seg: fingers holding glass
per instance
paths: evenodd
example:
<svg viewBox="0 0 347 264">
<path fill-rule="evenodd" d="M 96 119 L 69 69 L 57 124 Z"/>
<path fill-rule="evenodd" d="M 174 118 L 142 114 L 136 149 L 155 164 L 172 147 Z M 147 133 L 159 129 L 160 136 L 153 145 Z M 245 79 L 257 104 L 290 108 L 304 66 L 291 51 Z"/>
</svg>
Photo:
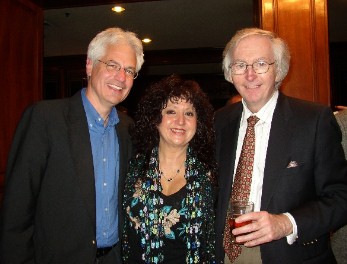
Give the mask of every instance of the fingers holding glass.
<svg viewBox="0 0 347 264">
<path fill-rule="evenodd" d="M 251 212 L 253 212 L 254 208 L 254 204 L 255 203 L 247 201 L 233 200 L 230 203 L 228 213 L 229 215 L 228 219 L 230 228 L 231 236 L 232 243 L 245 244 L 243 243 L 245 242 L 241 243 L 236 242 L 236 237 L 232 232 L 233 229 L 241 227 L 247 225 L 251 223 L 251 221 L 246 221 L 238 223 L 234 221 L 236 218 L 244 214 Z M 245 235 L 247 234 L 243 234 L 241 235 Z"/>
</svg>

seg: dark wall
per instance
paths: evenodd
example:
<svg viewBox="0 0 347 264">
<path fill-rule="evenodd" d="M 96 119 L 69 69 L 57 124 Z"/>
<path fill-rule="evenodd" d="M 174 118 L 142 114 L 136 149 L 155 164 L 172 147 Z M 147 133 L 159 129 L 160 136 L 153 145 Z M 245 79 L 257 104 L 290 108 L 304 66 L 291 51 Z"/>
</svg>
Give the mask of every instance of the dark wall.
<svg viewBox="0 0 347 264">
<path fill-rule="evenodd" d="M 222 49 L 207 49 L 156 51 L 150 51 L 146 53 L 146 61 L 141 71 L 139 76 L 135 81 L 131 93 L 121 105 L 127 109 L 131 116 L 135 110 L 137 103 L 143 92 L 151 83 L 156 81 L 165 76 L 162 75 L 153 75 L 147 74 L 147 69 L 152 66 L 161 66 L 191 64 L 189 65 L 211 63 L 221 63 L 221 59 Z M 70 96 L 87 85 L 85 70 L 85 65 L 86 55 L 78 55 L 74 56 L 54 57 L 44 58 L 44 72 L 43 99 L 49 99 L 62 98 Z M 347 105 L 347 42 L 339 42 L 335 43 L 330 43 L 330 62 L 331 96 L 331 105 L 334 111 L 334 106 L 339 105 Z M 215 109 L 222 107 L 234 92 L 235 88 L 225 80 L 221 70 L 218 72 L 205 74 L 201 73 L 189 74 L 184 74 L 183 78 L 196 80 L 204 91 L 208 94 L 211 102 Z"/>
<path fill-rule="evenodd" d="M 151 51 L 146 53 L 146 60 L 138 78 L 134 82 L 132 90 L 127 99 L 121 105 L 127 109 L 129 114 L 132 115 L 136 109 L 137 103 L 146 88 L 152 83 L 168 75 L 154 75 L 148 74 L 148 68 L 152 66 L 165 66 L 190 64 L 193 69 L 197 64 L 212 63 L 221 63 L 221 59 L 222 49 L 215 49 L 207 48 L 205 49 L 183 50 L 159 51 Z M 44 88 L 43 95 L 44 99 L 51 99 L 68 97 L 87 85 L 86 79 L 85 68 L 86 55 L 79 55 L 75 56 L 53 57 L 44 58 Z M 217 109 L 225 105 L 226 101 L 229 99 L 233 92 L 234 86 L 225 80 L 220 66 L 220 71 L 213 73 L 201 73 L 197 72 L 193 74 L 180 74 L 186 79 L 191 79 L 197 81 L 203 90 L 207 93 L 214 108 Z"/>
<path fill-rule="evenodd" d="M 347 42 L 337 42 L 335 43 L 330 43 L 329 50 L 330 48 L 330 65 L 331 85 L 332 99 L 331 106 L 342 105 L 347 106 Z"/>
</svg>

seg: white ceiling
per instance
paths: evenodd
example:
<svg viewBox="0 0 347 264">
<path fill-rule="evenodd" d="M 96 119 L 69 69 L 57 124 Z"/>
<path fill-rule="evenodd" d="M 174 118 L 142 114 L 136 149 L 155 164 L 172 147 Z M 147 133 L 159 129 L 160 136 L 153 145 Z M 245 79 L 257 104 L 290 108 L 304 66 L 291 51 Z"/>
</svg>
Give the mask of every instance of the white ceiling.
<svg viewBox="0 0 347 264">
<path fill-rule="evenodd" d="M 253 25 L 253 0 L 169 0 L 165 1 L 141 2 L 124 4 L 125 12 L 118 14 L 111 11 L 111 5 L 45 10 L 44 51 L 44 56 L 55 56 L 85 54 L 90 40 L 100 31 L 109 27 L 118 26 L 136 32 L 140 38 L 149 37 L 154 41 L 144 48 L 150 50 L 160 50 L 184 48 L 217 47 L 223 47 L 238 28 L 245 27 Z"/>
</svg>

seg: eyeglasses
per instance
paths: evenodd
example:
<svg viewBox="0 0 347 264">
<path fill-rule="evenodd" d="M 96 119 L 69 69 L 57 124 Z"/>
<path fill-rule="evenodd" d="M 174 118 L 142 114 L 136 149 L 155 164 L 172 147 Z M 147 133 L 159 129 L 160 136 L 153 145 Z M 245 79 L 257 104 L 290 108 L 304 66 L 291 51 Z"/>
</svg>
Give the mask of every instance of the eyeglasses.
<svg viewBox="0 0 347 264">
<path fill-rule="evenodd" d="M 122 68 L 121 65 L 116 62 L 112 61 L 108 61 L 106 62 L 99 60 L 98 61 L 105 64 L 108 72 L 113 74 L 117 72 L 118 73 L 121 69 L 124 70 L 126 77 L 133 78 L 131 79 L 136 79 L 138 75 L 138 74 L 134 69 L 130 68 Z"/>
<path fill-rule="evenodd" d="M 276 62 L 269 63 L 265 61 L 257 61 L 252 64 L 247 64 L 244 62 L 236 62 L 230 65 L 229 66 L 233 74 L 238 75 L 242 75 L 246 73 L 248 66 L 251 66 L 256 74 L 264 74 L 267 72 L 268 72 L 270 65 L 272 65 Z"/>
</svg>

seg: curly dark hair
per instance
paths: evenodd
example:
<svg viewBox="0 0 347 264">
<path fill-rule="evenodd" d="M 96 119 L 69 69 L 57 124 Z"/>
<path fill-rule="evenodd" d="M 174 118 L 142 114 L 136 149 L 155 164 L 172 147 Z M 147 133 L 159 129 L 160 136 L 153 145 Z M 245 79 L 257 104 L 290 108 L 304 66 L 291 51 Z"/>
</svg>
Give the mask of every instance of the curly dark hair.
<svg viewBox="0 0 347 264">
<path fill-rule="evenodd" d="M 214 135 L 213 122 L 214 110 L 206 94 L 201 89 L 198 83 L 192 80 L 184 80 L 178 75 L 174 74 L 151 85 L 139 102 L 137 110 L 135 114 L 135 123 L 130 132 L 137 151 L 135 152 L 145 154 L 148 158 L 153 148 L 159 145 L 159 133 L 157 127 L 162 122 L 162 111 L 167 105 L 168 101 L 174 102 L 183 99 L 192 104 L 197 114 L 197 130 L 189 145 L 196 155 L 199 160 L 207 165 L 212 172 L 215 172 L 214 146 Z"/>
</svg>

